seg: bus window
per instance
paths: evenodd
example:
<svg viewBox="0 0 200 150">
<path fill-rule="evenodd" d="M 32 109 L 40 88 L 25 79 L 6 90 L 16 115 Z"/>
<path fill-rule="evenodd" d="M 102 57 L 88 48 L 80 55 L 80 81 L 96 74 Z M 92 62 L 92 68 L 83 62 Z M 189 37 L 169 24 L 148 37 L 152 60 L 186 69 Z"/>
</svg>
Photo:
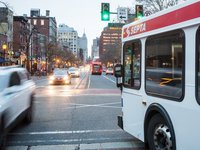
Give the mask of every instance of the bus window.
<svg viewBox="0 0 200 150">
<path fill-rule="evenodd" d="M 131 46 L 132 45 L 129 44 L 125 45 L 124 54 L 124 79 L 123 79 L 125 87 L 126 86 L 131 86 L 131 63 L 132 51 Z"/>
<path fill-rule="evenodd" d="M 184 34 L 182 30 L 179 30 L 175 31 L 158 35 L 149 37 L 146 42 L 146 67 L 145 71 L 146 75 L 145 74 L 146 84 L 146 92 L 149 94 L 175 99 L 179 99 L 182 97 L 183 93 L 183 74 L 184 66 L 183 68 L 184 60 Z"/>
<path fill-rule="evenodd" d="M 135 41 L 133 41 L 126 43 L 125 42 L 124 49 L 124 80 L 124 85 L 132 88 L 139 89 L 140 87 L 140 76 L 141 58 L 141 44 L 139 40 Z"/>
<path fill-rule="evenodd" d="M 199 105 L 200 103 L 200 26 L 197 31 L 196 38 L 197 39 L 196 42 L 197 47 L 196 45 L 197 51 L 197 87 L 196 85 L 197 89 L 197 98 Z"/>
</svg>

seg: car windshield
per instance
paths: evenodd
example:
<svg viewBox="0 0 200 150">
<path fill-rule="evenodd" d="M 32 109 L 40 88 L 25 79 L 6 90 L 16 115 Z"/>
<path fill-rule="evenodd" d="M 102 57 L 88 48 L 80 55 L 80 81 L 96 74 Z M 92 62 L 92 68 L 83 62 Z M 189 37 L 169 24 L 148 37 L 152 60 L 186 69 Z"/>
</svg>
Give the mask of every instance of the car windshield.
<svg viewBox="0 0 200 150">
<path fill-rule="evenodd" d="M 0 88 L 0 92 L 1 92 L 7 87 L 6 82 L 7 84 L 7 80 L 6 76 L 0 75 L 0 82 L 1 80 Z"/>
<path fill-rule="evenodd" d="M 77 71 L 79 69 L 75 68 L 69 68 L 69 71 Z"/>
<path fill-rule="evenodd" d="M 54 72 L 54 75 L 66 75 L 66 72 L 64 71 L 58 71 Z"/>
</svg>

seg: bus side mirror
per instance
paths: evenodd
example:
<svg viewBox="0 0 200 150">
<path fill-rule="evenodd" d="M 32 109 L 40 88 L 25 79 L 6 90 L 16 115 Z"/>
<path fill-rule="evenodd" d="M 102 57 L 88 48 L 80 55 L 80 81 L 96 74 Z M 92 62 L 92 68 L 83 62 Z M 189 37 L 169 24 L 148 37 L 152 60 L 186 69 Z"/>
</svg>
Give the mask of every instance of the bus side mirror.
<svg viewBox="0 0 200 150">
<path fill-rule="evenodd" d="M 122 65 L 120 64 L 116 64 L 114 67 L 114 75 L 117 79 L 118 78 L 122 77 Z"/>
<path fill-rule="evenodd" d="M 122 91 L 122 83 L 120 83 L 118 82 L 118 78 L 121 78 L 122 76 L 122 65 L 120 64 L 116 64 L 114 67 L 114 75 L 116 78 L 116 83 L 118 88 L 119 86 Z"/>
</svg>

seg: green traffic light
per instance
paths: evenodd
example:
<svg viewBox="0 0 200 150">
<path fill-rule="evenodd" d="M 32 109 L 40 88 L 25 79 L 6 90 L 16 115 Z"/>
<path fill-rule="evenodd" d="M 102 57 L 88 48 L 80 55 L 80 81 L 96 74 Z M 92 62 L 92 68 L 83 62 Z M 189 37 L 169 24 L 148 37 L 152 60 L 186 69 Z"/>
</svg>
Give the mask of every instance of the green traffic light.
<svg viewBox="0 0 200 150">
<path fill-rule="evenodd" d="M 101 20 L 104 21 L 109 21 L 110 19 L 110 7 L 109 3 L 102 3 L 101 6 Z"/>
<path fill-rule="evenodd" d="M 143 9 L 143 5 L 136 5 L 136 9 L 135 7 L 136 13 L 135 12 L 136 16 L 134 16 L 138 19 L 142 18 L 144 16 Z"/>
<path fill-rule="evenodd" d="M 144 15 L 139 13 L 137 17 L 139 19 L 141 19 L 143 16 Z"/>
<path fill-rule="evenodd" d="M 104 13 L 106 12 L 102 13 L 102 21 L 109 21 L 110 19 L 109 13 Z"/>
</svg>

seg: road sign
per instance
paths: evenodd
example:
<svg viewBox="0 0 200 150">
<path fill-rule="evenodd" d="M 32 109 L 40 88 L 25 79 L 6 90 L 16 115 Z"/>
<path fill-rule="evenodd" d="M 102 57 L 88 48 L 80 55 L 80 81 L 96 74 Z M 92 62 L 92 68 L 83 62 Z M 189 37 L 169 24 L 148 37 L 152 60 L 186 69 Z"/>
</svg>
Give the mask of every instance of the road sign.
<svg viewBox="0 0 200 150">
<path fill-rule="evenodd" d="M 128 8 L 124 7 L 118 7 L 117 12 L 117 16 L 118 20 L 124 20 L 124 21 L 128 20 Z"/>
</svg>

